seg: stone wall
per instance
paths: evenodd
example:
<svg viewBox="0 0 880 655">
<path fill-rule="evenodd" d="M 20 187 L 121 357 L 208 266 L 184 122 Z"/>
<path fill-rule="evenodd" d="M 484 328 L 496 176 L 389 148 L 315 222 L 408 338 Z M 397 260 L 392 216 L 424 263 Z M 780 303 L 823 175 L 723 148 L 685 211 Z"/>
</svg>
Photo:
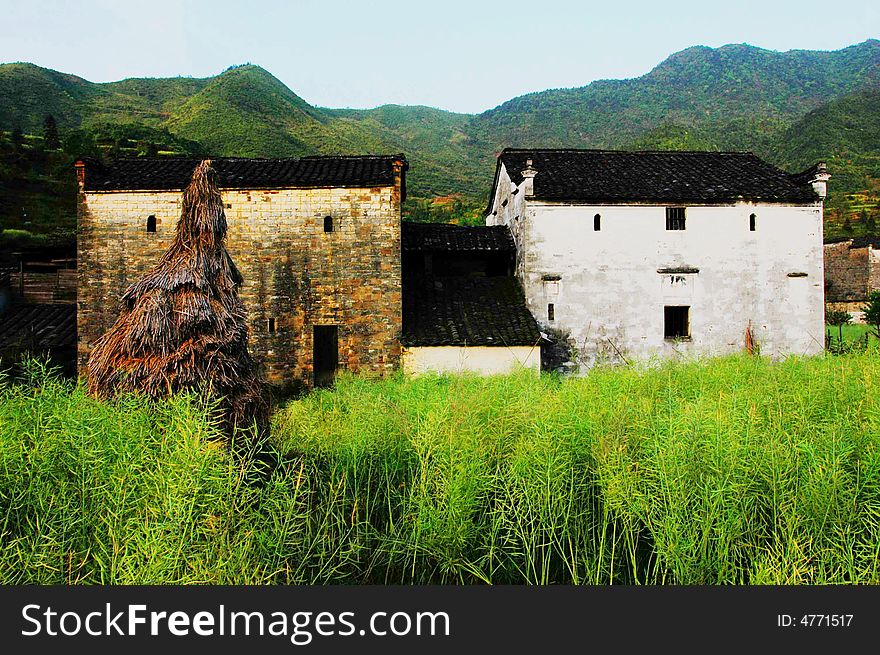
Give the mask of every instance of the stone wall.
<svg viewBox="0 0 880 655">
<path fill-rule="evenodd" d="M 867 290 L 868 292 L 880 290 L 880 249 L 867 246 L 868 273 Z"/>
<path fill-rule="evenodd" d="M 313 325 L 338 325 L 340 368 L 371 375 L 384 375 L 399 366 L 402 319 L 400 235 L 400 177 L 398 173 L 394 187 L 257 190 L 222 190 L 229 228 L 227 246 L 245 281 L 239 293 L 249 313 L 249 345 L 251 353 L 264 363 L 269 381 L 276 384 L 312 384 Z M 155 263 L 171 242 L 180 213 L 181 192 L 81 192 L 78 210 L 78 293 L 79 363 L 81 372 L 95 340 L 112 325 L 118 314 L 118 299 L 127 287 Z M 156 216 L 156 232 L 146 232 L 147 218 Z M 324 217 L 332 216 L 333 232 L 324 232 Z M 269 331 L 269 319 L 274 319 L 275 333 Z"/>
<path fill-rule="evenodd" d="M 838 303 L 862 301 L 866 298 L 870 274 L 869 260 L 870 248 L 851 248 L 852 241 L 846 241 L 824 245 L 826 301 Z M 880 280 L 877 280 L 876 288 L 880 288 Z M 880 266 L 877 273 L 880 277 Z"/>
</svg>

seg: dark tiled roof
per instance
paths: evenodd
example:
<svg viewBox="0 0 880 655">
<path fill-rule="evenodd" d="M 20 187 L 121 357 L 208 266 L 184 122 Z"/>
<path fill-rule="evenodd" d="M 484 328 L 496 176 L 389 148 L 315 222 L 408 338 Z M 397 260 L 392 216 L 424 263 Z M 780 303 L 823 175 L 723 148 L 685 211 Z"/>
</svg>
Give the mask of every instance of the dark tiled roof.
<svg viewBox="0 0 880 655">
<path fill-rule="evenodd" d="M 515 251 L 515 244 L 507 226 L 476 227 L 447 224 L 439 224 L 404 222 L 402 226 L 402 250 L 407 251 L 499 251 L 510 252 Z"/>
<path fill-rule="evenodd" d="M 488 346 L 511 346 L 536 345 L 540 338 L 538 325 L 526 306 L 523 293 L 517 280 L 511 277 L 481 277 L 477 278 L 448 278 L 429 280 L 423 285 L 407 290 L 404 295 L 402 344 L 409 346 L 443 346 L 447 345 Z"/>
<path fill-rule="evenodd" d="M 348 187 L 367 187 L 392 185 L 394 181 L 393 163 L 401 160 L 405 171 L 408 166 L 404 156 L 400 155 L 336 156 L 277 159 L 211 158 L 222 188 L 245 189 L 273 188 Z M 180 190 L 188 184 L 194 168 L 202 159 L 168 157 L 154 158 L 119 159 L 105 164 L 94 160 L 85 160 L 85 191 L 137 190 Z"/>
<path fill-rule="evenodd" d="M 748 200 L 771 202 L 809 203 L 818 200 L 817 196 L 802 174 L 788 174 L 748 152 L 634 151 L 526 149 L 505 149 L 498 158 L 496 181 L 502 162 L 513 182 L 519 184 L 523 179 L 521 172 L 530 158 L 537 173 L 534 179 L 534 195 L 536 199 L 601 203 L 613 202 L 708 203 Z"/>
<path fill-rule="evenodd" d="M 0 347 L 49 348 L 75 346 L 77 341 L 76 324 L 76 306 L 72 304 L 24 304 L 10 306 L 0 318 Z"/>
</svg>

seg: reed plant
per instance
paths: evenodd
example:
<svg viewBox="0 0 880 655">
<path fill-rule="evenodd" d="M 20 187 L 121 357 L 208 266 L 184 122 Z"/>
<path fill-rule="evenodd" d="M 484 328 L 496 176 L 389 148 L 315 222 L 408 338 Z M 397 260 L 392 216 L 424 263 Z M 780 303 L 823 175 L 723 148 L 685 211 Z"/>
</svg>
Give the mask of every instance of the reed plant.
<svg viewBox="0 0 880 655">
<path fill-rule="evenodd" d="M 0 381 L 0 583 L 130 583 L 659 584 L 872 584 L 880 582 L 880 364 L 876 350 L 840 356 L 785 359 L 741 356 L 640 367 L 598 367 L 581 379 L 534 375 L 393 377 L 379 382 L 343 376 L 332 390 L 319 390 L 283 406 L 274 414 L 272 432 L 279 463 L 269 475 L 257 463 L 226 447 L 201 397 L 185 394 L 154 402 L 132 395 L 101 402 L 32 364 L 25 382 Z"/>
</svg>

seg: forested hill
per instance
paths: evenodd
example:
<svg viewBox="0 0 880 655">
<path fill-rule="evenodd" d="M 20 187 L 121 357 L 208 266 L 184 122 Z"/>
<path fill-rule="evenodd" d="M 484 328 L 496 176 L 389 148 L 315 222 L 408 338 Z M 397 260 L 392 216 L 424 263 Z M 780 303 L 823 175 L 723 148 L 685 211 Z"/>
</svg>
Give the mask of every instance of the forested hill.
<svg viewBox="0 0 880 655">
<path fill-rule="evenodd" d="M 432 108 L 388 105 L 370 110 L 331 109 L 312 106 L 263 68 L 253 65 L 235 66 L 212 78 L 129 79 L 110 83 L 96 83 L 26 63 L 0 64 L 0 181 L 0 228 L 22 227 L 22 214 L 29 216 L 29 229 L 41 231 L 54 222 L 69 229 L 72 207 L 64 177 L 72 154 L 123 155 L 187 153 L 238 156 L 295 156 L 307 154 L 405 152 L 411 162 L 408 213 L 422 219 L 448 218 L 484 204 L 491 182 L 495 155 L 504 146 L 705 149 L 750 150 L 792 171 L 826 158 L 833 176 L 829 201 L 829 234 L 865 231 L 866 218 L 875 211 L 880 190 L 880 150 L 878 100 L 880 89 L 880 41 L 871 40 L 837 51 L 771 51 L 746 45 L 695 46 L 674 54 L 645 75 L 634 79 L 597 81 L 581 88 L 548 90 L 518 97 L 479 115 L 458 114 Z M 48 148 L 44 138 L 49 114 L 57 124 L 61 147 Z"/>
</svg>

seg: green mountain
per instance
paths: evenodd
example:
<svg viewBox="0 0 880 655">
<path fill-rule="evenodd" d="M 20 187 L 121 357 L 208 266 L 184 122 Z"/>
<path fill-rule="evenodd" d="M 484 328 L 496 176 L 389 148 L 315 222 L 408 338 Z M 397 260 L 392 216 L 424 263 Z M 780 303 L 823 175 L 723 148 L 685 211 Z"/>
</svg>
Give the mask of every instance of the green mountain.
<svg viewBox="0 0 880 655">
<path fill-rule="evenodd" d="M 833 176 L 830 196 L 826 205 L 835 219 L 826 227 L 826 237 L 841 237 L 868 232 L 864 223 L 869 216 L 874 215 L 874 223 L 878 222 L 877 210 L 880 193 L 880 88 L 871 88 L 850 93 L 810 112 L 787 129 L 775 140 L 770 158 L 783 167 L 792 170 L 802 169 L 819 159 L 825 159 Z M 850 218 L 851 232 L 843 231 L 843 220 Z"/>
<path fill-rule="evenodd" d="M 745 45 L 695 46 L 672 55 L 644 76 L 626 80 L 601 80 L 580 88 L 550 90 L 524 95 L 478 115 L 457 114 L 433 108 L 388 105 L 369 110 L 333 109 L 312 106 L 264 69 L 253 65 L 235 66 L 212 78 L 131 79 L 100 84 L 26 63 L 0 65 L 0 145 L 0 228 L 20 227 L 22 214 L 29 214 L 31 228 L 39 232 L 54 222 L 71 229 L 71 202 L 59 197 L 55 206 L 45 198 L 26 211 L 40 195 L 41 181 L 58 183 L 52 189 L 69 189 L 69 184 L 59 180 L 71 155 L 86 153 L 105 156 L 184 153 L 226 156 L 276 156 L 403 151 L 410 161 L 408 214 L 427 220 L 449 218 L 451 212 L 476 218 L 490 186 L 495 154 L 504 147 L 596 147 L 646 149 L 748 149 L 790 170 L 802 169 L 820 159 L 827 159 L 832 174 L 829 231 L 835 233 L 849 214 L 858 222 L 862 210 L 875 212 L 880 186 L 877 95 L 880 88 L 880 41 L 870 40 L 833 52 L 805 51 L 776 52 Z M 56 119 L 64 142 L 63 150 L 41 160 L 43 122 L 49 113 Z M 13 130 L 26 134 L 12 144 Z M 49 210 L 55 215 L 34 221 Z"/>
<path fill-rule="evenodd" d="M 781 53 L 744 45 L 729 45 L 714 49 L 700 45 L 675 53 L 643 77 L 626 80 L 601 80 L 581 88 L 552 90 L 521 96 L 479 116 L 477 128 L 496 145 L 516 142 L 529 147 L 536 145 L 610 148 L 627 146 L 662 124 L 706 131 L 716 139 L 719 148 L 750 149 L 766 145 L 774 133 L 820 105 L 860 87 L 880 81 L 880 41 L 872 40 L 834 52 L 792 51 Z"/>
</svg>

